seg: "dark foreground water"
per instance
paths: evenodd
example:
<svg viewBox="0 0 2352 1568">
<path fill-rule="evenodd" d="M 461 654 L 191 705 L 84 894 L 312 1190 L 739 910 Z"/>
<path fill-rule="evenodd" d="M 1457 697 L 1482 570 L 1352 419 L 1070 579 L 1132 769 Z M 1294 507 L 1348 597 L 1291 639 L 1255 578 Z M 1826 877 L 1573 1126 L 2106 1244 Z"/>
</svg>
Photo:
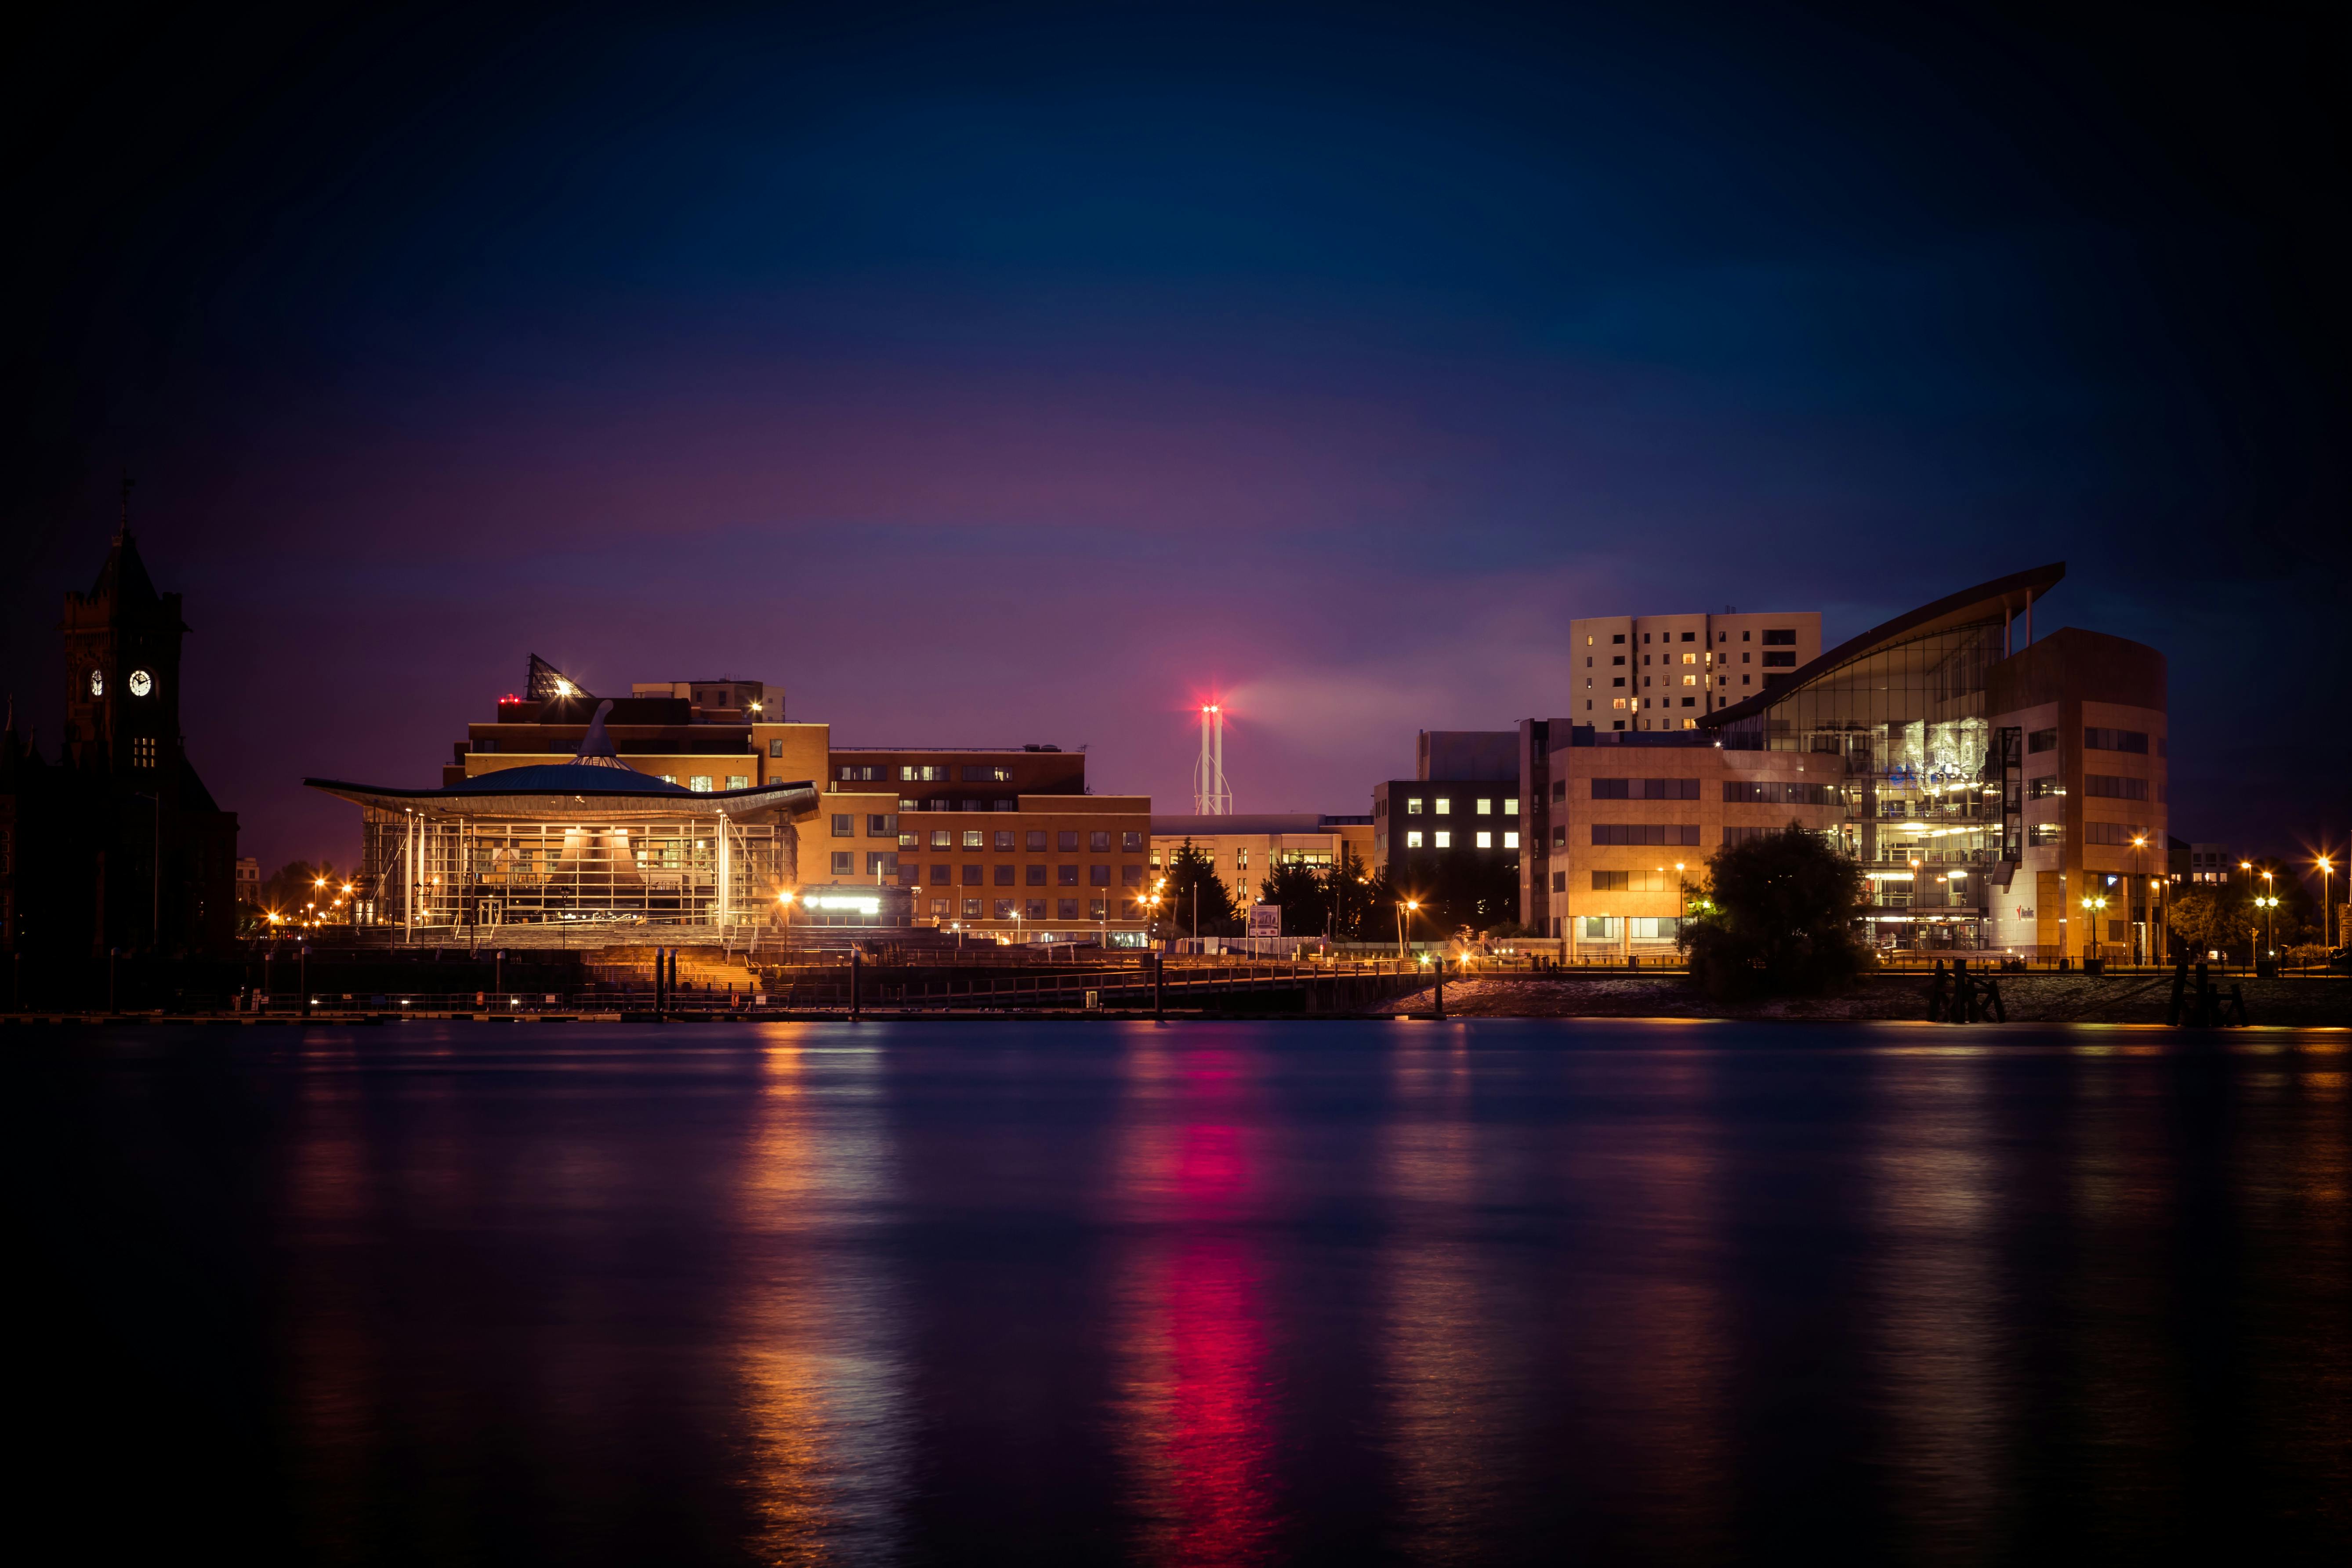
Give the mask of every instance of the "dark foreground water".
<svg viewBox="0 0 2352 1568">
<path fill-rule="evenodd" d="M 332 1563 L 1039 1562 L 2077 1561 L 2344 1561 L 2352 1531 L 2352 1036 L 2248 1032 L 2200 1054 L 2153 1030 L 1887 1027 L 1481 1022 L 1473 1024 L 928 1025 L 10 1031 L 7 1135 L 13 1219 L 12 1521 L 68 1521 L 82 1562 L 140 1546 L 150 1562 L 232 1544 L 239 1556 Z"/>
</svg>

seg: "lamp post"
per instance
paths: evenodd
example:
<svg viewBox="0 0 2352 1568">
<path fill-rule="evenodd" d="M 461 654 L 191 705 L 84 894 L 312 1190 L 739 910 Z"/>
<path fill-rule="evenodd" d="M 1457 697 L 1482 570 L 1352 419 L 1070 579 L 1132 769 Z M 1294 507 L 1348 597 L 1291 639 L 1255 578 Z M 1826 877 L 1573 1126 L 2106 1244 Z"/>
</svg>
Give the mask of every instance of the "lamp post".
<svg viewBox="0 0 2352 1568">
<path fill-rule="evenodd" d="M 2081 899 L 2081 906 L 2085 912 L 2085 963 L 2094 961 L 2098 940 L 2098 925 L 2100 915 L 2107 906 L 2107 900 L 2104 894 L 2087 894 Z"/>
<path fill-rule="evenodd" d="M 2142 963 L 2141 936 L 2142 922 L 2132 907 L 2135 901 L 2133 897 L 2134 888 L 2144 871 L 2143 857 L 2146 842 L 2145 835 L 2135 835 L 2132 841 L 2134 849 L 2134 883 L 2126 885 L 2126 910 L 2133 926 L 2134 963 Z"/>
<path fill-rule="evenodd" d="M 1416 900 L 1407 900 L 1397 902 L 1400 950 L 1400 961 L 1409 956 L 1407 946 L 1409 923 L 1412 914 L 1417 911 L 1419 906 Z"/>
<path fill-rule="evenodd" d="M 2280 902 L 2274 895 L 2258 895 L 2253 901 L 2254 905 L 2264 913 L 2264 930 L 2263 947 L 2265 954 L 2274 957 L 2275 953 L 2273 945 L 2273 912 Z"/>
<path fill-rule="evenodd" d="M 2331 949 L 2335 946 L 2332 900 L 2332 863 L 2327 856 L 2323 855 L 2316 858 L 2316 863 L 2323 875 L 2323 946 Z"/>
</svg>

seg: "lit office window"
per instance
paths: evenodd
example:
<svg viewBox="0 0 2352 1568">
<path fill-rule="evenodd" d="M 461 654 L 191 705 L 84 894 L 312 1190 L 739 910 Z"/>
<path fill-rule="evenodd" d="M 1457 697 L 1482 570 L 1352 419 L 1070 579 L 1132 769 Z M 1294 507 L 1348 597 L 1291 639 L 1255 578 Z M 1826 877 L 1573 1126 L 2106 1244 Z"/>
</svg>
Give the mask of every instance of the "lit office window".
<svg viewBox="0 0 2352 1568">
<path fill-rule="evenodd" d="M 1482 849 L 1490 849 L 1494 847 L 1492 832 L 1481 830 L 1475 834 L 1475 847 Z"/>
<path fill-rule="evenodd" d="M 1483 816 L 1492 815 L 1493 801 L 1489 798 L 1480 798 L 1475 801 L 1475 814 Z"/>
<path fill-rule="evenodd" d="M 1406 804 L 1406 815 L 1419 815 L 1423 813 L 1423 805 L 1422 798 L 1418 797 L 1408 797 Z"/>
<path fill-rule="evenodd" d="M 713 786 L 711 775 L 690 775 L 688 782 L 688 790 L 698 793 L 710 793 Z"/>
<path fill-rule="evenodd" d="M 1504 843 L 1503 847 L 1507 849 L 1517 849 L 1520 846 L 1520 835 L 1515 831 L 1507 831 L 1504 835 Z"/>
<path fill-rule="evenodd" d="M 1435 797 L 1433 804 L 1433 812 L 1437 815 L 1450 815 L 1450 797 Z"/>
<path fill-rule="evenodd" d="M 1433 835 L 1433 847 L 1439 848 L 1445 848 L 1450 847 L 1450 832 L 1444 830 L 1438 830 Z"/>
<path fill-rule="evenodd" d="M 1406 847 L 1409 850 L 1423 847 L 1423 834 L 1417 830 L 1412 830 L 1406 833 Z"/>
</svg>

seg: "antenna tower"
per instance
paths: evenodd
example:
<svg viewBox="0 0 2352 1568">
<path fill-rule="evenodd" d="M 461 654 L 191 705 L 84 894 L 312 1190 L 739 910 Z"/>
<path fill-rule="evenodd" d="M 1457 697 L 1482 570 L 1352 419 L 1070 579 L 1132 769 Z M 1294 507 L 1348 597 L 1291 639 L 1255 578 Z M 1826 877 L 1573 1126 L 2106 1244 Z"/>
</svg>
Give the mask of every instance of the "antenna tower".
<svg viewBox="0 0 2352 1568">
<path fill-rule="evenodd" d="M 1212 704 L 1202 707 L 1201 750 L 1195 771 L 1194 790 L 1195 815 L 1222 816 L 1232 814 L 1232 800 L 1223 766 L 1224 723 L 1221 704 Z"/>
</svg>

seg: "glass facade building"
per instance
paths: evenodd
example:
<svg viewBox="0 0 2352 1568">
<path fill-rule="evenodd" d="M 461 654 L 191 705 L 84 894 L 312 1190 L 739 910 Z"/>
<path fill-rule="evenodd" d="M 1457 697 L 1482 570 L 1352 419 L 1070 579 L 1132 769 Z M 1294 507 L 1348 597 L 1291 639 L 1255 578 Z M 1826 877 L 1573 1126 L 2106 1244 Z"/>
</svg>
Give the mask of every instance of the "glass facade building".
<svg viewBox="0 0 2352 1568">
<path fill-rule="evenodd" d="M 1835 778 L 1837 813 L 1828 835 L 1860 864 L 1873 889 L 1872 935 L 1882 948 L 1971 950 L 1990 945 L 1989 918 L 2018 860 L 2021 754 L 2017 736 L 1997 727 L 1989 710 L 1989 672 L 2007 656 L 2017 615 L 2063 572 L 2049 567 L 1939 601 L 1822 655 L 1785 686 L 1724 712 L 1710 724 L 1725 749 L 1805 753 L 1810 773 L 1826 763 Z"/>
</svg>

